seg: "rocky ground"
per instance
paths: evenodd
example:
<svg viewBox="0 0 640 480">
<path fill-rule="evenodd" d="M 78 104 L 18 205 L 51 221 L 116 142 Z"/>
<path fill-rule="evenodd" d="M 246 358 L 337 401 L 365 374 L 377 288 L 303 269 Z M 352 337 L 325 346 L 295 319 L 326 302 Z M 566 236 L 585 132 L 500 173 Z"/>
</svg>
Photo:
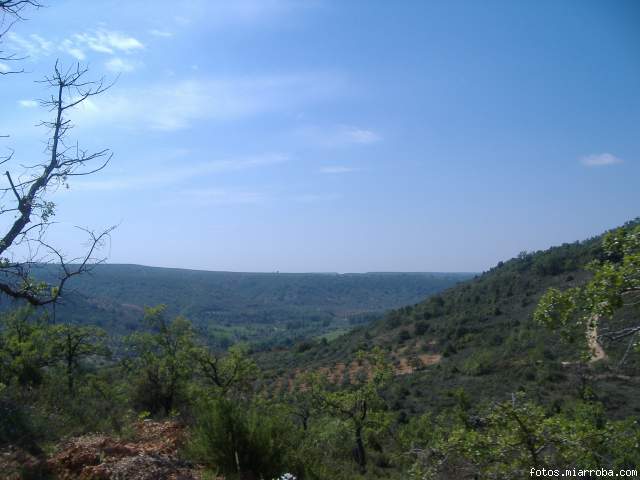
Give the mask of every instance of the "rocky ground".
<svg viewBox="0 0 640 480">
<path fill-rule="evenodd" d="M 125 440 L 102 434 L 92 434 L 74 438 L 60 445 L 54 454 L 47 458 L 32 455 L 21 449 L 14 448 L 0 453 L 0 466 L 1 478 L 9 480 L 18 480 L 22 478 L 53 478 L 61 480 L 75 479 L 88 480 L 198 480 L 202 478 L 200 469 L 178 458 L 178 451 L 184 439 L 184 428 L 176 422 L 169 421 L 161 422 L 146 420 L 135 424 L 135 432 L 130 439 Z"/>
</svg>

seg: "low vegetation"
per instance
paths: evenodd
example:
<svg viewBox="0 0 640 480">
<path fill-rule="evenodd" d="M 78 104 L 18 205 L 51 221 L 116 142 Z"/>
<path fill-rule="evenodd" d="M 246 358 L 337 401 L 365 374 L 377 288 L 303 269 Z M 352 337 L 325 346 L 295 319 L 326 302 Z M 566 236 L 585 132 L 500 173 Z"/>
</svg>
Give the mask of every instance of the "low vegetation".
<svg viewBox="0 0 640 480">
<path fill-rule="evenodd" d="M 209 344 L 187 318 L 170 315 L 164 305 L 145 309 L 143 329 L 123 337 L 113 336 L 95 326 L 53 323 L 41 310 L 25 306 L 3 314 L 0 338 L 0 442 L 13 453 L 2 458 L 13 460 L 14 478 L 56 478 L 62 468 L 53 459 L 66 458 L 82 446 L 92 452 L 91 471 L 116 472 L 130 463 L 125 454 L 114 454 L 110 442 L 136 450 L 136 433 L 147 421 L 161 429 L 177 424 L 186 431 L 161 461 L 167 472 L 189 472 L 187 478 L 284 478 L 285 473 L 299 479 L 405 478 L 417 479 L 516 478 L 527 476 L 530 468 L 633 468 L 638 465 L 637 383 L 638 359 L 634 344 L 618 341 L 634 337 L 638 322 L 633 297 L 637 284 L 638 225 L 637 221 L 596 239 L 520 256 L 424 302 L 388 313 L 383 319 L 331 341 L 316 339 L 292 349 L 254 352 L 239 344 L 224 351 Z M 590 321 L 594 316 L 606 357 L 595 362 L 588 354 Z M 100 442 L 87 441 L 90 432 L 101 432 Z M 18 457 L 24 460 L 21 468 L 15 466 Z"/>
</svg>

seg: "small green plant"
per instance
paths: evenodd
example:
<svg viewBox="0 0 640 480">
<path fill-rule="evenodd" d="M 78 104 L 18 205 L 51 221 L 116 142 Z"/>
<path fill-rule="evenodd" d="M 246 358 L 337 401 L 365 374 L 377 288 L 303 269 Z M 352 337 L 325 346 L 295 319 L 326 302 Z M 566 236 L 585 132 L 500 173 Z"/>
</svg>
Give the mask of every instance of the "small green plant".
<svg viewBox="0 0 640 480">
<path fill-rule="evenodd" d="M 145 410 L 138 413 L 137 418 L 139 421 L 143 421 L 150 418 L 151 416 L 151 412 Z"/>
</svg>

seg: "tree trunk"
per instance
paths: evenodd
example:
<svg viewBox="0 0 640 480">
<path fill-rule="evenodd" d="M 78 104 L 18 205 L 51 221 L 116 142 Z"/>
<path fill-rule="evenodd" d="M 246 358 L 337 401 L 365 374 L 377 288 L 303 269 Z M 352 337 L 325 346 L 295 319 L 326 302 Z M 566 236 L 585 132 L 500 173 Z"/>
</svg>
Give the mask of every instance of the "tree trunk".
<svg viewBox="0 0 640 480">
<path fill-rule="evenodd" d="M 362 437 L 362 426 L 357 426 L 355 431 L 356 447 L 354 451 L 354 456 L 357 463 L 362 474 L 366 473 L 366 458 L 364 444 Z"/>
<path fill-rule="evenodd" d="M 73 393 L 74 384 L 73 373 L 73 363 L 74 359 L 73 350 L 71 343 L 71 339 L 69 334 L 67 334 L 67 341 L 66 364 L 66 371 L 68 392 L 69 394 Z"/>
</svg>

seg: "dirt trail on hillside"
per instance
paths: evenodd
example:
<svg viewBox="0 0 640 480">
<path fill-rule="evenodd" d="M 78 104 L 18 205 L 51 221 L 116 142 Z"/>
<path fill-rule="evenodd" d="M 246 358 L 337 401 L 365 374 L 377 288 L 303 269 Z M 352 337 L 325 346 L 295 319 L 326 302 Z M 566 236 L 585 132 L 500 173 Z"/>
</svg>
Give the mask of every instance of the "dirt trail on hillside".
<svg viewBox="0 0 640 480">
<path fill-rule="evenodd" d="M 598 339 L 597 331 L 598 317 L 594 317 L 590 322 L 588 328 L 587 336 L 588 340 L 588 344 L 591 355 L 590 362 L 594 362 L 605 359 L 607 356 Z"/>
</svg>

